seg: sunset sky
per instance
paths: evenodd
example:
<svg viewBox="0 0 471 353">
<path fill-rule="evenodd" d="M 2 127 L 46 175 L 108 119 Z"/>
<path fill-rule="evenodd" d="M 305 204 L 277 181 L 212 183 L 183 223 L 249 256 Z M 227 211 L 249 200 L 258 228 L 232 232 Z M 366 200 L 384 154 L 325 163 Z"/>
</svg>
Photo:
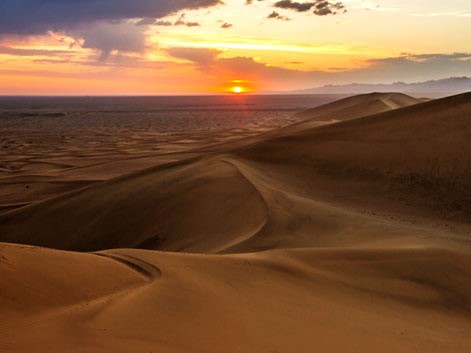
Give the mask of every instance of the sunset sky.
<svg viewBox="0 0 471 353">
<path fill-rule="evenodd" d="M 456 76 L 471 76 L 471 0 L 349 0 L 337 1 L 215 0 L 174 0 L 170 1 L 148 0 L 0 0 L 0 95 L 32 94 L 47 95 L 56 94 L 119 95 L 160 94 L 207 94 L 227 92 L 237 87 L 248 92 L 282 91 L 353 82 L 367 83 L 412 82 Z"/>
</svg>

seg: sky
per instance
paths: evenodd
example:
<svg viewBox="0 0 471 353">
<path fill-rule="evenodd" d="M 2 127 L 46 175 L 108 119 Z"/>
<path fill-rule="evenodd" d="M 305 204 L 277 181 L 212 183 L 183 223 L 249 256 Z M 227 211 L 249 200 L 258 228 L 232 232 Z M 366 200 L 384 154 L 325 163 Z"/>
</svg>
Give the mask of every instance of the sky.
<svg viewBox="0 0 471 353">
<path fill-rule="evenodd" d="M 312 88 L 329 84 L 415 82 L 457 76 L 471 76 L 471 0 L 333 0 L 298 1 L 288 0 L 183 0 L 0 0 L 0 95 L 114 95 L 217 94 L 237 91 L 258 93 Z"/>
</svg>

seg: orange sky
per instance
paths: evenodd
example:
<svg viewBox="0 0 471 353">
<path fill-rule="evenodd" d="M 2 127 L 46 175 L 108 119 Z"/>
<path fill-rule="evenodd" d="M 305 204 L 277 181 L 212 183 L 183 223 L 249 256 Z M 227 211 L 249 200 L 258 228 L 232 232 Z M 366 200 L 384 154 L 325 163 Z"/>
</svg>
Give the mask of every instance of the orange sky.
<svg viewBox="0 0 471 353">
<path fill-rule="evenodd" d="M 149 19 L 139 12 L 138 5 L 145 6 L 146 0 L 139 0 L 116 14 L 97 11 L 96 17 L 82 19 L 51 17 L 50 22 L 27 17 L 28 0 L 16 0 L 25 5 L 24 14 L 18 10 L 15 19 L 0 27 L 0 94 L 83 95 L 132 94 L 206 94 L 230 92 L 237 86 L 246 92 L 262 92 L 308 88 L 331 83 L 417 81 L 455 76 L 471 75 L 471 4 L 468 0 L 440 1 L 391 1 L 342 1 L 342 8 L 331 7 L 333 13 L 322 15 L 314 13 L 316 1 L 309 11 L 296 11 L 296 5 L 308 1 L 288 2 L 288 6 L 276 7 L 276 1 L 254 1 L 249 5 L 243 0 L 230 0 L 218 5 L 212 0 L 194 1 L 201 8 L 187 9 L 188 2 L 176 1 L 171 5 L 157 1 L 155 12 Z M 64 6 L 72 2 L 64 0 Z"/>
</svg>

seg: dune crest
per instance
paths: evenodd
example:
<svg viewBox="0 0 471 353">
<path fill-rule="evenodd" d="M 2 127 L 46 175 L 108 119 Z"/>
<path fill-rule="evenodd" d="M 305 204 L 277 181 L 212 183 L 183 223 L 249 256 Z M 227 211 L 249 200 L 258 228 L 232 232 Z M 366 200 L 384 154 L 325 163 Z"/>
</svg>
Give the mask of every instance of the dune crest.
<svg viewBox="0 0 471 353">
<path fill-rule="evenodd" d="M 345 98 L 337 101 L 297 113 L 295 116 L 304 120 L 293 125 L 301 129 L 312 127 L 316 127 L 316 123 L 335 122 L 355 119 L 361 117 L 401 108 L 421 103 L 421 100 L 399 93 L 369 93 Z"/>
</svg>

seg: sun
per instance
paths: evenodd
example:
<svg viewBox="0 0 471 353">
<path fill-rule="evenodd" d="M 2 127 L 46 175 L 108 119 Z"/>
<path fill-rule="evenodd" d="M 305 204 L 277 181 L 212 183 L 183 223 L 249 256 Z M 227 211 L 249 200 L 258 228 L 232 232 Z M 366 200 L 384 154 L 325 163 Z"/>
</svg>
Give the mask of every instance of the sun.
<svg viewBox="0 0 471 353">
<path fill-rule="evenodd" d="M 225 86 L 223 90 L 226 93 L 237 95 L 240 95 L 253 92 L 253 86 L 251 81 L 243 79 L 232 79 L 234 80 L 227 81 Z"/>
</svg>

